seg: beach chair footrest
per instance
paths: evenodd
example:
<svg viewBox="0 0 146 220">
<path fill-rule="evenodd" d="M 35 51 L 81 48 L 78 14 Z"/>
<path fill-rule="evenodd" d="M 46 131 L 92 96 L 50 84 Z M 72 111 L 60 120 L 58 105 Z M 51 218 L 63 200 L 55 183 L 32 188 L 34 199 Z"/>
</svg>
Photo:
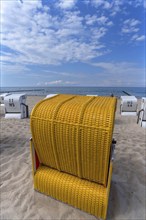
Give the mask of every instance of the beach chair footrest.
<svg viewBox="0 0 146 220">
<path fill-rule="evenodd" d="M 106 218 L 107 207 L 108 203 L 108 198 L 110 187 L 111 178 L 112 170 L 112 162 L 111 162 L 109 175 L 107 188 L 102 185 L 82 179 L 79 178 L 66 173 L 61 172 L 57 170 L 49 168 L 45 166 L 41 166 L 38 168 L 34 177 L 34 188 L 38 191 L 45 194 L 50 196 L 56 199 L 64 202 L 98 217 L 104 219 Z"/>
</svg>

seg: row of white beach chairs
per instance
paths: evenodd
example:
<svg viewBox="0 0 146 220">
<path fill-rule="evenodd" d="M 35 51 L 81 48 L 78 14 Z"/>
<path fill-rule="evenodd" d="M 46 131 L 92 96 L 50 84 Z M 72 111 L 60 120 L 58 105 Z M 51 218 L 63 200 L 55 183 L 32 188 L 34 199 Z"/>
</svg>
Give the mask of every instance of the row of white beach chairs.
<svg viewBox="0 0 146 220">
<path fill-rule="evenodd" d="M 14 94 L 8 93 L 4 93 L 0 95 L 0 110 L 1 114 L 5 115 L 5 118 L 15 118 L 20 119 L 29 117 L 28 116 L 28 106 L 26 104 L 26 100 L 27 96 L 24 94 Z"/>
<path fill-rule="evenodd" d="M 24 94 L 17 94 L 5 93 L 0 95 L 0 101 L 1 113 L 5 114 L 5 118 L 19 118 L 17 119 L 27 118 L 28 116 L 28 107 L 26 104 L 26 95 Z M 137 114 L 137 123 L 141 125 L 142 127 L 146 127 L 146 97 L 143 97 L 141 101 L 141 105 L 139 111 L 138 110 L 138 101 L 136 97 L 134 96 L 121 96 L 121 100 L 120 111 L 121 115 L 125 116 L 127 115 L 136 116 Z M 49 98 L 58 95 L 56 94 L 50 94 L 45 97 L 45 98 Z M 89 96 L 98 96 L 96 95 L 86 95 Z"/>
</svg>

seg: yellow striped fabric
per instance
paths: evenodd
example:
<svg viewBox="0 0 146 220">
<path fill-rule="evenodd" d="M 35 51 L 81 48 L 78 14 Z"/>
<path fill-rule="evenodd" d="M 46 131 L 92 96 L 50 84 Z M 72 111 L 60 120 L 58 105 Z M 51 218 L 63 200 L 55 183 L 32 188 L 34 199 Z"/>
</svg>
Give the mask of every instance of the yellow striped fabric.
<svg viewBox="0 0 146 220">
<path fill-rule="evenodd" d="M 110 165 L 110 169 L 107 188 L 99 184 L 85 180 L 79 178 L 66 173 L 60 172 L 57 170 L 48 168 L 47 166 L 40 166 L 35 175 L 34 180 L 34 185 L 36 190 L 71 205 L 98 217 L 104 219 L 106 219 L 106 217 L 110 187 L 112 171 L 112 162 Z"/>
<path fill-rule="evenodd" d="M 43 100 L 36 105 L 31 114 L 31 126 L 32 136 L 36 152 L 37 152 L 40 162 L 48 167 L 74 175 L 81 178 L 99 183 L 105 186 L 107 185 L 109 163 L 110 149 L 112 138 L 116 105 L 116 98 L 110 97 L 76 96 L 78 95 L 56 95 L 58 96 Z"/>
</svg>

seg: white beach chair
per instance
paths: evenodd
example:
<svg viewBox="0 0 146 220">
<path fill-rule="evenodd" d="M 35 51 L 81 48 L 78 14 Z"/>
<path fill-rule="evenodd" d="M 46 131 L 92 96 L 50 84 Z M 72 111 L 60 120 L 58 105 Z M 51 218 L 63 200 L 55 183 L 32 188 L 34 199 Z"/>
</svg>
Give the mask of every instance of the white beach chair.
<svg viewBox="0 0 146 220">
<path fill-rule="evenodd" d="M 50 98 L 55 96 L 59 94 L 48 94 L 44 99 Z M 99 95 L 88 94 L 85 96 L 97 96 Z"/>
<path fill-rule="evenodd" d="M 140 110 L 139 110 L 138 114 L 137 123 L 141 125 L 139 126 L 146 128 L 146 97 L 142 97 Z"/>
<path fill-rule="evenodd" d="M 59 94 L 48 94 L 45 98 L 45 99 L 53 97 Z"/>
<path fill-rule="evenodd" d="M 11 94 L 12 93 L 4 93 L 0 94 L 0 112 L 1 114 L 5 114 L 5 106 L 4 101 L 5 97 Z"/>
<path fill-rule="evenodd" d="M 137 98 L 134 96 L 121 96 L 121 100 L 120 111 L 121 115 L 127 115 L 136 116 L 137 114 L 137 105 L 138 107 Z"/>
<path fill-rule="evenodd" d="M 26 95 L 24 94 L 12 94 L 10 95 L 5 97 L 4 101 L 6 114 L 5 113 L 5 118 L 15 118 L 20 119 L 29 117 L 28 116 L 28 106 L 24 103 L 26 103 Z"/>
<path fill-rule="evenodd" d="M 88 94 L 85 96 L 93 96 L 97 97 L 99 95 L 92 94 Z"/>
<path fill-rule="evenodd" d="M 9 95 L 11 95 L 11 93 L 3 93 L 1 94 L 0 95 L 0 105 L 3 104 L 4 104 L 4 98 Z"/>
</svg>

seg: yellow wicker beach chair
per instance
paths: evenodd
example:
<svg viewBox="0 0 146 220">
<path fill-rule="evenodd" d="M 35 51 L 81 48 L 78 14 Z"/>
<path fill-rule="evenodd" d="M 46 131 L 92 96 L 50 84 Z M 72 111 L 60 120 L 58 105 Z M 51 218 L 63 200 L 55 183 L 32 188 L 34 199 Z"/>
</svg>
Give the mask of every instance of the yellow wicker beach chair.
<svg viewBox="0 0 146 220">
<path fill-rule="evenodd" d="M 33 168 L 34 186 L 35 190 L 55 198 L 98 217 L 101 218 L 106 219 L 107 210 L 111 179 L 112 171 L 112 138 L 114 123 L 116 104 L 116 98 L 112 97 L 104 97 L 68 95 L 56 95 L 56 96 L 40 101 L 34 108 L 31 114 L 31 133 L 32 131 L 31 147 Z"/>
</svg>

